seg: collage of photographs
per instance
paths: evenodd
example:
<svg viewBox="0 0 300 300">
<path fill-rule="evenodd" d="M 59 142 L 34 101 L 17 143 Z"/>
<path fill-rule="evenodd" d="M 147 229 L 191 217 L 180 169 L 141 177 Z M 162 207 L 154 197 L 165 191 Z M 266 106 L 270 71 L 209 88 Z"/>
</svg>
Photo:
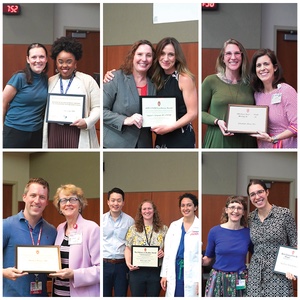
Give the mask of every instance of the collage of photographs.
<svg viewBox="0 0 300 300">
<path fill-rule="evenodd" d="M 299 268 L 297 218 L 298 214 L 297 197 L 298 178 L 297 109 L 298 57 L 297 30 L 298 2 L 231 3 L 172 2 L 105 1 L 100 0 L 87 3 L 2 3 L 2 131 L 0 142 L 2 173 L 1 207 L 2 277 L 0 285 L 0 297 L 259 297 L 297 297 Z"/>
</svg>

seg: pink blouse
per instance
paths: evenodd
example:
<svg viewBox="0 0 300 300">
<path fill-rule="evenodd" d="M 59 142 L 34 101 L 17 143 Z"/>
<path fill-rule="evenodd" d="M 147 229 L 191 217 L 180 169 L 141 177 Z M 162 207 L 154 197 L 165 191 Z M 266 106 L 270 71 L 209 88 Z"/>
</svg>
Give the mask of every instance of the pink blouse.
<svg viewBox="0 0 300 300">
<path fill-rule="evenodd" d="M 278 84 L 278 88 L 269 93 L 255 92 L 254 96 L 255 98 L 256 105 L 265 105 L 269 106 L 268 134 L 271 136 L 275 136 L 281 133 L 286 130 L 290 130 L 294 135 L 287 139 L 282 140 L 277 144 L 275 144 L 275 147 L 286 148 L 297 148 L 297 93 L 294 88 L 289 85 L 285 83 Z M 273 148 L 273 144 L 265 141 L 258 140 L 258 148 Z"/>
</svg>

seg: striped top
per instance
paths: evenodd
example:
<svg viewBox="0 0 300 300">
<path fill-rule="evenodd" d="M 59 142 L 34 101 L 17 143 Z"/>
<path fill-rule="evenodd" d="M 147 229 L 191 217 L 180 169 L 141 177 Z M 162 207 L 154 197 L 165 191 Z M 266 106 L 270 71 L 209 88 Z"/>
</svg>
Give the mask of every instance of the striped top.
<svg viewBox="0 0 300 300">
<path fill-rule="evenodd" d="M 55 297 L 70 297 L 70 284 L 69 279 L 62 279 L 58 277 L 57 276 L 54 280 L 53 285 L 53 291 L 52 296 Z M 68 268 L 69 266 L 69 247 L 70 249 L 69 242 L 68 244 L 69 239 L 66 235 L 61 245 L 60 252 L 61 256 L 62 268 Z"/>
</svg>

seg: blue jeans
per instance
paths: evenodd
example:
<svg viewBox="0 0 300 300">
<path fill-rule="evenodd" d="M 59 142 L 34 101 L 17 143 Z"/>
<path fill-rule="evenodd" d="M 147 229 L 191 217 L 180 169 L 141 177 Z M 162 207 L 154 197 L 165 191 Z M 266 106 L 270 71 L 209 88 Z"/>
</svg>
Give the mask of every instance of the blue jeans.
<svg viewBox="0 0 300 300">
<path fill-rule="evenodd" d="M 128 268 L 126 264 L 127 263 L 121 263 L 115 264 L 107 262 L 103 262 L 103 296 L 106 297 L 112 297 L 112 293 L 114 290 L 114 296 L 117 297 L 126 297 L 127 295 L 128 283 Z"/>
</svg>

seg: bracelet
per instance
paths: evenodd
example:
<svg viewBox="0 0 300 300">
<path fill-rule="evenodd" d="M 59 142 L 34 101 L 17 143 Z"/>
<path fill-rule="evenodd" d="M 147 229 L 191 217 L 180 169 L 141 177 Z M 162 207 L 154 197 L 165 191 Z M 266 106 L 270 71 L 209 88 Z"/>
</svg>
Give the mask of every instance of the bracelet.
<svg viewBox="0 0 300 300">
<path fill-rule="evenodd" d="M 219 119 L 216 119 L 215 121 L 215 125 L 218 125 Z"/>
<path fill-rule="evenodd" d="M 276 136 L 272 136 L 271 139 L 271 143 L 275 144 L 278 143 L 278 137 Z"/>
</svg>

